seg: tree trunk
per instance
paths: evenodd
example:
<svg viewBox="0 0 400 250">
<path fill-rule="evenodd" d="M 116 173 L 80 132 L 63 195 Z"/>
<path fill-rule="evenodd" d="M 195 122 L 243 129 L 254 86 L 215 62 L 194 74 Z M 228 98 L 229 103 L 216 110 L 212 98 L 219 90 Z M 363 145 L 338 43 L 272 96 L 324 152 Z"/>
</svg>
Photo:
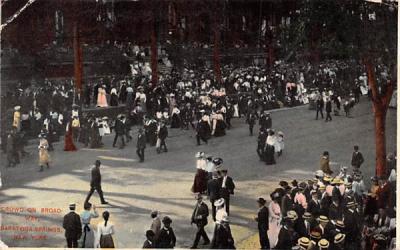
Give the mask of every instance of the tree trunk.
<svg viewBox="0 0 400 250">
<path fill-rule="evenodd" d="M 78 94 L 80 94 L 82 90 L 82 49 L 80 45 L 79 32 L 78 27 L 78 23 L 76 22 L 74 23 L 73 34 L 73 38 L 74 58 L 74 69 L 75 87 L 77 91 Z"/>
<path fill-rule="evenodd" d="M 152 27 L 151 36 L 151 60 L 152 80 L 152 87 L 155 87 L 158 83 L 158 52 L 157 43 L 156 26 L 156 22 L 154 15 L 153 17 Z M 152 14 L 155 15 L 154 13 Z"/>
<path fill-rule="evenodd" d="M 381 111 L 380 108 L 375 108 L 375 129 L 376 151 L 376 175 L 380 177 L 382 176 L 386 176 L 386 142 L 385 129 L 386 111 Z"/>
<path fill-rule="evenodd" d="M 368 78 L 368 83 L 372 93 L 373 107 L 374 114 L 375 118 L 375 132 L 376 154 L 376 175 L 380 177 L 386 176 L 386 145 L 385 128 L 386 116 L 390 101 L 393 93 L 395 79 L 390 80 L 387 84 L 386 92 L 381 94 L 378 90 L 378 87 L 376 81 L 374 68 L 368 57 L 364 61 L 366 67 Z"/>
</svg>

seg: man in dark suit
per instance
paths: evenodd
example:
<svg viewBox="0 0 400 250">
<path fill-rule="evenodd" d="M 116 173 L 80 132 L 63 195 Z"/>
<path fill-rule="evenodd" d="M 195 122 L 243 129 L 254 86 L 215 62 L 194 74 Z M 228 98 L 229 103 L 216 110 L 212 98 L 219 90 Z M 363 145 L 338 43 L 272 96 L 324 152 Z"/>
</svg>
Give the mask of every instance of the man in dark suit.
<svg viewBox="0 0 400 250">
<path fill-rule="evenodd" d="M 96 160 L 95 165 L 92 169 L 91 172 L 91 184 L 90 182 L 91 188 L 86 198 L 85 203 L 88 203 L 91 196 L 96 190 L 98 194 L 99 194 L 101 202 L 101 204 L 108 204 L 108 202 L 106 202 L 103 196 L 103 193 L 101 185 L 101 177 L 100 168 L 101 162 L 98 160 Z"/>
<path fill-rule="evenodd" d="M 321 213 L 321 205 L 319 201 L 318 200 L 318 194 L 314 189 L 311 193 L 312 199 L 309 201 L 307 206 L 307 210 L 314 218 L 318 218 Z"/>
<path fill-rule="evenodd" d="M 269 214 L 268 210 L 265 206 L 266 200 L 262 198 L 258 198 L 257 202 L 259 206 L 258 216 L 254 219 L 258 222 L 259 238 L 261 249 L 270 249 L 270 245 L 267 232 L 268 232 L 269 228 Z"/>
<path fill-rule="evenodd" d="M 67 242 L 68 249 L 69 248 L 77 248 L 78 246 L 78 239 L 81 237 L 82 233 L 82 228 L 80 216 L 77 214 L 75 212 L 76 205 L 74 204 L 69 204 L 70 212 L 64 216 L 63 223 L 63 227 L 65 230 L 65 235 Z"/>
<path fill-rule="evenodd" d="M 323 100 L 321 96 L 319 96 L 316 102 L 316 112 L 317 110 L 316 116 L 316 120 L 318 120 L 318 114 L 320 113 L 322 118 L 324 118 L 323 114 L 323 110 L 324 104 Z"/>
<path fill-rule="evenodd" d="M 263 160 L 264 158 L 265 150 L 266 140 L 268 135 L 267 134 L 264 130 L 265 129 L 260 128 L 259 136 L 258 137 L 258 141 L 257 152 L 260 158 L 260 160 Z"/>
<path fill-rule="evenodd" d="M 326 120 L 325 120 L 326 122 L 331 121 L 332 121 L 331 113 L 332 111 L 332 105 L 331 100 L 329 97 L 328 99 L 325 106 L 326 114 Z"/>
<path fill-rule="evenodd" d="M 278 241 L 274 249 L 291 249 L 293 245 L 293 223 L 289 218 L 285 218 L 282 223 L 283 225 L 280 230 L 278 236 Z"/>
<path fill-rule="evenodd" d="M 152 230 L 147 230 L 146 233 L 146 240 L 143 245 L 142 248 L 145 249 L 151 249 L 155 248 L 155 244 L 154 240 L 155 234 Z"/>
<path fill-rule="evenodd" d="M 116 120 L 115 123 L 115 135 L 113 143 L 113 147 L 115 147 L 118 139 L 118 137 L 120 137 L 122 141 L 120 148 L 121 149 L 125 147 L 124 134 L 125 136 L 125 125 L 122 120 L 124 119 L 124 117 L 123 115 L 119 115 Z"/>
<path fill-rule="evenodd" d="M 287 186 L 283 189 L 285 189 L 285 193 L 283 197 L 282 196 L 281 207 L 281 213 L 284 218 L 286 216 L 288 211 L 293 209 L 293 202 L 291 196 L 291 188 L 288 186 Z"/>
<path fill-rule="evenodd" d="M 209 214 L 209 210 L 208 207 L 203 201 L 201 194 L 197 194 L 199 195 L 196 195 L 197 203 L 192 215 L 191 220 L 191 224 L 195 223 L 197 227 L 197 231 L 195 239 L 191 249 L 196 249 L 201 237 L 203 237 L 204 243 L 204 245 L 208 245 L 210 242 L 206 232 L 205 232 L 204 228 L 208 223 L 208 222 L 207 218 Z"/>
<path fill-rule="evenodd" d="M 140 162 L 144 162 L 144 151 L 146 147 L 146 138 L 144 132 L 142 128 L 139 129 L 139 130 L 137 142 L 137 150 L 136 152 L 140 159 Z"/>
<path fill-rule="evenodd" d="M 227 214 L 229 215 L 229 207 L 230 195 L 234 195 L 235 183 L 234 185 L 233 179 L 229 176 L 227 174 L 228 170 L 225 168 L 224 168 L 220 170 L 220 176 L 221 176 L 219 180 L 221 185 L 221 190 L 220 195 L 221 193 L 221 198 L 224 198 L 225 202 L 225 206 Z"/>
<path fill-rule="evenodd" d="M 208 181 L 207 186 L 207 190 L 210 202 L 211 202 L 212 208 L 212 216 L 214 221 L 216 221 L 216 208 L 214 204 L 214 202 L 220 198 L 220 188 L 221 188 L 217 173 L 213 173 L 212 178 L 212 179 Z"/>
<path fill-rule="evenodd" d="M 359 170 L 361 166 L 364 161 L 364 159 L 362 153 L 358 151 L 359 149 L 358 145 L 355 145 L 354 147 L 354 151 L 352 155 L 351 165 L 356 169 Z"/>
<path fill-rule="evenodd" d="M 344 211 L 344 221 L 346 238 L 345 241 L 349 249 L 358 249 L 359 243 L 359 233 L 361 229 L 358 224 L 358 213 L 355 212 L 356 204 L 352 201 L 346 204 L 346 208 Z"/>
</svg>

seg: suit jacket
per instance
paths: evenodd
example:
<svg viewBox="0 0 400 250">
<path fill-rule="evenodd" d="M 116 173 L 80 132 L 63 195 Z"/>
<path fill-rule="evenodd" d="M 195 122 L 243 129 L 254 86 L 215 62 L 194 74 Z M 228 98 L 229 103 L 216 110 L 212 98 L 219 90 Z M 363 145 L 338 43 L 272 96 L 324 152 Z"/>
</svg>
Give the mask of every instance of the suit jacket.
<svg viewBox="0 0 400 250">
<path fill-rule="evenodd" d="M 308 203 L 307 207 L 307 211 L 312 214 L 314 218 L 316 218 L 320 215 L 321 211 L 321 204 L 318 202 L 317 204 L 312 198 Z"/>
<path fill-rule="evenodd" d="M 212 179 L 208 181 L 207 186 L 207 190 L 210 201 L 212 202 L 220 198 L 220 190 L 221 188 L 220 183 L 218 179 Z"/>
<path fill-rule="evenodd" d="M 160 235 L 157 244 L 157 248 L 174 248 L 174 247 L 176 243 L 176 238 L 174 232 L 172 228 L 166 229 L 167 228 L 162 228 L 160 232 Z"/>
<path fill-rule="evenodd" d="M 225 199 L 229 199 L 230 195 L 233 195 L 234 193 L 235 185 L 232 178 L 228 176 L 227 177 L 225 184 L 225 188 L 222 188 L 223 181 L 223 177 L 220 177 L 219 180 L 221 188 L 221 197 Z"/>
<path fill-rule="evenodd" d="M 343 218 L 343 214 L 342 209 L 340 205 L 336 206 L 332 203 L 330 206 L 329 210 L 329 214 L 328 218 L 332 220 L 342 220 Z"/>
<path fill-rule="evenodd" d="M 269 213 L 267 207 L 263 206 L 263 207 L 259 209 L 257 219 L 256 219 L 258 223 L 258 227 L 259 231 L 261 229 L 268 230 L 269 228 L 269 222 L 268 217 L 269 219 Z"/>
<path fill-rule="evenodd" d="M 332 105 L 331 101 L 328 101 L 326 104 L 325 108 L 327 113 L 333 112 L 332 111 Z"/>
<path fill-rule="evenodd" d="M 146 148 L 146 138 L 144 134 L 139 134 L 138 137 L 137 143 L 137 147 L 138 149 L 142 149 Z"/>
<path fill-rule="evenodd" d="M 91 171 L 91 186 L 93 187 L 97 187 L 101 185 L 101 176 L 100 169 L 97 167 L 93 167 Z"/>
<path fill-rule="evenodd" d="M 274 249 L 292 249 L 292 245 L 293 241 L 292 236 L 291 230 L 290 232 L 285 226 L 281 228 L 278 235 L 278 241 Z"/>
<path fill-rule="evenodd" d="M 65 230 L 65 237 L 68 239 L 76 239 L 76 240 L 80 238 L 82 234 L 82 228 L 80 216 L 73 211 L 71 211 L 71 212 L 65 215 L 63 221 L 63 227 Z"/>
<path fill-rule="evenodd" d="M 281 212 L 282 216 L 286 216 L 287 215 L 287 211 L 292 210 L 294 206 L 293 205 L 293 201 L 292 201 L 290 196 L 286 195 L 284 195 L 282 199 L 281 206 Z"/>
<path fill-rule="evenodd" d="M 155 248 L 155 247 L 154 243 L 149 241 L 150 240 L 146 240 L 143 245 L 142 248 L 144 249 Z"/>
<path fill-rule="evenodd" d="M 123 135 L 125 132 L 125 126 L 123 122 L 119 119 L 118 118 L 115 122 L 115 131 L 117 135 Z"/>
<path fill-rule="evenodd" d="M 196 204 L 196 206 L 192 214 L 191 221 L 191 222 L 196 224 L 200 226 L 204 226 L 208 224 L 207 218 L 209 214 L 209 210 L 207 205 L 203 202 L 200 205 Z M 201 219 L 196 218 L 201 215 Z"/>
<path fill-rule="evenodd" d="M 362 156 L 361 152 L 353 152 L 352 156 L 351 165 L 353 166 L 360 167 L 361 165 L 364 161 L 363 154 Z"/>
</svg>

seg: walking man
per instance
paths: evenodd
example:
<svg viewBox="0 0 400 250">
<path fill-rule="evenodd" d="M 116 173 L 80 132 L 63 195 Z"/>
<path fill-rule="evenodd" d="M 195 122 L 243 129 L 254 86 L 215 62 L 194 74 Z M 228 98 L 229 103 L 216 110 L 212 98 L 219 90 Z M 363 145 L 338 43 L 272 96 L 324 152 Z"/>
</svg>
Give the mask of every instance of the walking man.
<svg viewBox="0 0 400 250">
<path fill-rule="evenodd" d="M 86 198 L 85 203 L 88 203 L 90 199 L 95 190 L 99 194 L 101 202 L 101 204 L 108 204 L 108 202 L 106 202 L 103 196 L 103 192 L 101 186 L 101 178 L 100 167 L 101 163 L 100 160 L 96 160 L 95 165 L 92 169 L 91 172 L 91 184 L 90 182 L 91 188 Z"/>
<path fill-rule="evenodd" d="M 125 147 L 124 134 L 125 136 L 125 125 L 122 120 L 124 117 L 121 115 L 119 115 L 116 120 L 115 123 L 115 135 L 113 143 L 113 148 L 114 146 L 115 148 L 118 137 L 120 137 L 122 141 L 120 148 L 121 149 Z"/>
<path fill-rule="evenodd" d="M 323 100 L 321 96 L 319 96 L 316 102 L 316 112 L 317 110 L 316 116 L 316 120 L 318 120 L 318 114 L 320 113 L 322 118 L 324 118 L 323 114 L 323 110 L 324 104 Z"/>
<path fill-rule="evenodd" d="M 327 100 L 325 109 L 326 111 L 326 120 L 325 120 L 326 122 L 331 121 L 332 121 L 331 113 L 332 111 L 332 103 L 330 98 L 327 99 L 329 100 Z"/>
<path fill-rule="evenodd" d="M 195 223 L 197 227 L 197 231 L 195 239 L 191 249 L 196 249 L 201 237 L 203 237 L 204 243 L 204 245 L 208 245 L 210 242 L 206 232 L 205 232 L 204 228 L 208 223 L 208 222 L 207 218 L 209 214 L 209 210 L 207 205 L 203 202 L 203 199 L 201 194 L 197 194 L 196 196 L 197 202 L 196 206 L 193 212 L 191 220 L 191 224 Z"/>
<path fill-rule="evenodd" d="M 225 206 L 227 215 L 229 215 L 230 195 L 234 195 L 235 184 L 234 183 L 232 178 L 227 174 L 228 170 L 225 168 L 221 170 L 221 175 L 220 179 L 221 187 L 221 198 L 224 198 L 225 202 Z"/>
<path fill-rule="evenodd" d="M 247 118 L 246 121 L 248 123 L 249 127 L 250 136 L 254 135 L 253 134 L 253 130 L 255 123 L 256 117 L 254 113 L 254 111 L 253 111 L 249 113 Z"/>
<path fill-rule="evenodd" d="M 351 165 L 352 165 L 354 169 L 359 170 L 361 166 L 364 161 L 364 160 L 363 156 L 361 152 L 359 152 L 359 148 L 358 145 L 355 145 L 354 147 L 354 151 L 352 155 Z"/>
<path fill-rule="evenodd" d="M 214 221 L 216 221 L 216 208 L 214 204 L 214 202 L 220 198 L 220 187 L 221 187 L 218 179 L 218 175 L 215 171 L 212 175 L 212 179 L 208 181 L 207 186 L 207 190 L 210 202 L 211 202 L 212 208 L 212 216 Z"/>
<path fill-rule="evenodd" d="M 142 128 L 139 129 L 137 144 L 137 148 L 136 152 L 140 159 L 140 162 L 144 162 L 144 151 L 146 147 L 146 140 L 144 132 Z"/>
<path fill-rule="evenodd" d="M 80 216 L 76 213 L 75 212 L 76 205 L 74 204 L 70 204 L 69 206 L 70 212 L 64 216 L 63 223 L 63 227 L 65 230 L 65 235 L 67 243 L 67 247 L 70 248 L 78 248 L 78 239 L 81 237 L 82 233 L 82 228 Z"/>
<path fill-rule="evenodd" d="M 270 246 L 267 232 L 269 228 L 269 214 L 268 210 L 265 206 L 266 202 L 266 200 L 260 197 L 257 201 L 259 208 L 258 214 L 256 218 L 255 219 L 258 223 L 259 237 L 261 249 L 270 249 Z"/>
</svg>

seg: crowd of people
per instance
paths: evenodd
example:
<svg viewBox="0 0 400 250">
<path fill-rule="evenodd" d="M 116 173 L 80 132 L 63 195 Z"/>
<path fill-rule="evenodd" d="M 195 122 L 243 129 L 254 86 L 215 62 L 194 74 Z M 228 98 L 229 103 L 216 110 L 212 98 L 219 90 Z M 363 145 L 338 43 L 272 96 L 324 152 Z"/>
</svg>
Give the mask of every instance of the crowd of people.
<svg viewBox="0 0 400 250">
<path fill-rule="evenodd" d="M 345 250 L 358 249 L 394 249 L 396 229 L 395 215 L 396 185 L 396 161 L 395 154 L 389 153 L 387 161 L 387 175 L 379 177 L 371 177 L 371 185 L 368 189 L 361 171 L 363 156 L 356 145 L 351 158 L 352 171 L 346 167 L 342 167 L 338 173 L 334 173 L 329 166 L 329 153 L 325 152 L 321 158 L 321 169 L 316 171 L 313 178 L 303 181 L 291 180 L 290 184 L 286 181 L 280 181 L 279 186 L 270 195 L 269 205 L 265 198 L 261 197 L 254 201 L 259 206 L 255 219 L 259 233 L 259 241 L 261 249 L 300 249 L 304 250 L 323 249 Z M 196 225 L 197 229 L 191 249 L 197 248 L 202 238 L 203 245 L 213 249 L 235 249 L 235 242 L 230 227 L 231 210 L 230 203 L 231 196 L 235 194 L 235 184 L 221 158 L 199 152 L 195 155 L 197 172 L 191 189 L 196 200 L 190 223 Z M 109 221 L 110 214 L 106 209 L 103 213 L 103 221 L 98 224 L 96 229 L 90 224 L 90 220 L 99 216 L 95 206 L 88 201 L 94 190 L 98 191 L 102 205 L 106 204 L 101 187 L 100 161 L 97 160 L 92 170 L 91 189 L 84 203 L 84 209 L 80 216 L 75 212 L 75 204 L 70 205 L 70 212 L 64 218 L 65 235 L 68 247 L 78 247 L 89 248 L 94 247 L 111 248 L 115 246 L 113 238 L 115 224 Z M 142 248 L 174 248 L 178 242 L 172 226 L 172 219 L 166 215 L 161 220 L 159 212 L 155 210 L 151 212 L 151 221 L 144 235 L 145 239 Z M 212 237 L 208 236 L 204 228 L 209 225 L 208 216 L 215 223 Z"/>
</svg>

